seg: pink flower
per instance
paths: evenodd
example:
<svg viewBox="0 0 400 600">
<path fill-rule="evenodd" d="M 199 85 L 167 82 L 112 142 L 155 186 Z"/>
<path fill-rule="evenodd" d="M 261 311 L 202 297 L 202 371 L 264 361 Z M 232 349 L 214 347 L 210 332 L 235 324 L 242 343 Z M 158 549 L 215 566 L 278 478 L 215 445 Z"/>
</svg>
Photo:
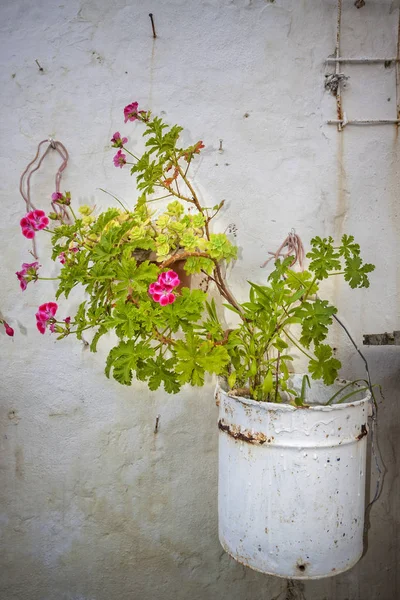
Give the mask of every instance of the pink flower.
<svg viewBox="0 0 400 600">
<path fill-rule="evenodd" d="M 69 192 L 65 192 L 65 194 L 63 194 L 59 192 L 54 192 L 51 197 L 52 199 L 52 203 L 55 203 L 61 205 L 68 205 L 68 207 L 71 203 L 71 193 Z"/>
<path fill-rule="evenodd" d="M 128 138 L 124 137 L 122 139 L 119 132 L 116 132 L 111 139 L 112 145 L 112 147 L 120 148 L 128 142 Z"/>
<path fill-rule="evenodd" d="M 22 230 L 22 234 L 29 239 L 34 238 L 36 231 L 43 229 L 49 224 L 49 220 L 44 211 L 40 210 L 31 211 L 21 219 L 20 224 Z"/>
<path fill-rule="evenodd" d="M 160 290 L 155 291 L 151 294 L 154 301 L 159 303 L 161 306 L 165 306 L 174 302 L 176 298 L 175 294 L 170 291 L 171 290 L 160 288 Z"/>
<path fill-rule="evenodd" d="M 138 104 L 139 103 L 135 102 L 125 106 L 124 111 L 124 120 L 125 124 L 128 120 L 130 121 L 134 121 L 138 119 Z"/>
<path fill-rule="evenodd" d="M 64 321 L 67 325 L 69 325 L 71 321 L 71 317 L 69 316 L 65 318 Z"/>
<path fill-rule="evenodd" d="M 65 252 L 62 252 L 62 254 L 61 252 L 59 256 L 58 254 L 58 258 L 60 261 L 60 263 L 64 265 L 66 261 L 66 259 Z"/>
<path fill-rule="evenodd" d="M 37 328 L 40 333 L 44 334 L 48 323 L 50 326 L 50 331 L 54 332 L 54 327 L 55 321 L 54 317 L 59 306 L 54 302 L 49 302 L 39 306 L 38 311 L 35 316 L 36 316 L 36 322 Z"/>
<path fill-rule="evenodd" d="M 161 293 L 163 289 L 163 287 L 157 282 L 150 284 L 149 289 L 149 294 L 152 295 L 155 293 Z"/>
<path fill-rule="evenodd" d="M 170 270 L 170 271 L 161 273 L 158 278 L 157 282 L 150 284 L 149 289 L 149 293 L 154 301 L 159 303 L 162 307 L 172 303 L 176 300 L 176 295 L 171 291 L 180 284 L 179 278 L 176 272 Z"/>
<path fill-rule="evenodd" d="M 158 278 L 158 284 L 160 284 L 163 288 L 168 290 L 170 291 L 174 288 L 178 286 L 180 283 L 179 277 L 177 273 L 171 270 L 170 271 L 161 273 Z"/>
<path fill-rule="evenodd" d="M 9 324 L 5 321 L 4 320 L 0 322 L 4 323 L 3 324 L 5 329 L 5 333 L 9 336 L 12 337 L 14 336 L 14 332 L 13 328 L 9 326 Z"/>
<path fill-rule="evenodd" d="M 18 279 L 20 283 L 21 291 L 25 291 L 29 282 L 33 280 L 36 281 L 38 278 L 38 270 L 39 266 L 40 266 L 38 262 L 27 264 L 29 263 L 23 263 L 20 271 L 16 273 Z"/>
<path fill-rule="evenodd" d="M 126 163 L 126 155 L 120 150 L 118 150 L 117 154 L 114 156 L 113 161 L 115 166 L 118 167 L 122 168 Z"/>
</svg>

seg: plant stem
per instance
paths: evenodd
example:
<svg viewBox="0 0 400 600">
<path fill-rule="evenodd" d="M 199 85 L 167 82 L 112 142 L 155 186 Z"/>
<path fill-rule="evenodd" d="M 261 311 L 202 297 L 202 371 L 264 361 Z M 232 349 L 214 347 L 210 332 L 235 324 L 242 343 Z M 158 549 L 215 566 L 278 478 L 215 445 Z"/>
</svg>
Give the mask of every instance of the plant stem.
<svg viewBox="0 0 400 600">
<path fill-rule="evenodd" d="M 77 218 L 75 213 L 71 205 L 68 205 L 68 207 L 70 210 L 75 220 L 76 222 L 77 220 Z"/>
<path fill-rule="evenodd" d="M 135 160 L 139 161 L 139 158 L 132 153 L 131 151 L 126 148 L 127 147 L 122 146 L 123 150 L 124 150 L 128 153 L 134 158 L 135 158 Z M 129 164 L 134 164 L 132 163 L 126 163 Z"/>
<path fill-rule="evenodd" d="M 278 390 L 279 381 L 279 377 L 280 357 L 280 353 L 278 350 L 278 354 L 277 361 L 275 375 L 275 391 L 274 402 L 277 402 Z"/>
<path fill-rule="evenodd" d="M 129 211 L 119 199 L 114 195 L 106 190 L 102 188 L 99 188 L 99 190 L 107 194 L 115 199 L 122 207 L 128 214 L 129 212 Z"/>
<path fill-rule="evenodd" d="M 306 356 L 310 359 L 313 360 L 316 358 L 312 356 L 306 352 L 304 348 L 302 348 L 300 344 L 292 337 L 291 337 L 285 329 L 283 329 L 283 332 L 292 343 Z"/>
<path fill-rule="evenodd" d="M 38 280 L 58 280 L 61 278 L 59 277 L 53 277 L 55 278 L 49 277 L 37 277 Z"/>
<path fill-rule="evenodd" d="M 304 302 L 306 301 L 309 294 L 311 290 L 315 284 L 317 280 L 317 278 L 315 275 L 310 285 L 306 290 L 305 294 L 302 298 L 302 302 Z"/>
<path fill-rule="evenodd" d="M 155 202 L 159 200 L 167 198 L 173 195 L 171 194 L 167 194 L 167 195 L 152 199 L 148 200 L 146 200 L 146 203 Z"/>
</svg>

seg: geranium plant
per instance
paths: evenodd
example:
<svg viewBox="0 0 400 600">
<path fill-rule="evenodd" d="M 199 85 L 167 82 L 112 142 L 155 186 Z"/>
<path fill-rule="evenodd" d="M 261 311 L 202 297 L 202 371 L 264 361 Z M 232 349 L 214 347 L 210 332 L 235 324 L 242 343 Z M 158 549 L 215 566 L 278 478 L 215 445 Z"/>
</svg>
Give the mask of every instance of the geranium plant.
<svg viewBox="0 0 400 600">
<path fill-rule="evenodd" d="M 96 351 L 99 339 L 109 332 L 114 331 L 119 340 L 108 354 L 105 374 L 128 386 L 134 378 L 147 382 L 152 391 L 162 384 L 168 393 L 177 393 L 183 384 L 204 385 L 206 373 L 226 376 L 230 388 L 259 401 L 291 401 L 301 405 L 303 397 L 289 387 L 291 345 L 299 348 L 309 359 L 308 367 L 311 377 L 332 385 L 341 365 L 326 340 L 336 308 L 317 296 L 319 283 L 328 277 L 342 275 L 352 288 L 369 286 L 368 274 L 375 267 L 362 262 L 359 247 L 351 236 L 344 236 L 337 247 L 331 238 L 311 240 L 310 262 L 308 271 L 295 271 L 292 257 L 278 259 L 266 285 L 249 284 L 249 301 L 238 303 L 228 287 L 224 277 L 225 264 L 237 258 L 237 249 L 225 232 L 215 231 L 212 223 L 223 207 L 224 201 L 204 207 L 189 176 L 190 166 L 204 148 L 202 140 L 188 147 L 180 146 L 181 127 L 167 125 L 162 119 L 139 107 L 136 102 L 124 108 L 125 123 L 137 120 L 143 127 L 146 151 L 138 157 L 127 148 L 128 138 L 116 132 L 110 141 L 117 151 L 113 159 L 116 168 L 129 169 L 136 178 L 139 197 L 132 208 L 115 199 L 118 205 L 97 214 L 93 207 L 83 206 L 74 211 L 70 192 L 52 194 L 52 204 L 63 209 L 46 215 L 42 210 L 31 211 L 21 221 L 22 234 L 30 240 L 41 230 L 52 233 L 52 259 L 60 263 L 56 301 L 79 285 L 85 298 L 74 316 L 58 317 L 59 308 L 56 302 L 49 301 L 41 305 L 36 314 L 37 328 L 43 335 L 47 328 L 61 339 L 73 334 L 79 339 L 92 332 L 90 350 Z M 39 261 L 23 264 L 17 276 L 23 291 L 31 281 L 41 280 Z M 236 313 L 238 326 L 227 329 L 220 315 L 221 308 L 208 293 L 209 285 L 217 291 L 225 307 Z M 201 274 L 207 282 L 207 291 L 189 288 L 181 278 L 185 275 Z M 156 201 L 167 201 L 166 208 L 158 210 Z M 297 325 L 299 336 L 291 330 Z"/>
</svg>

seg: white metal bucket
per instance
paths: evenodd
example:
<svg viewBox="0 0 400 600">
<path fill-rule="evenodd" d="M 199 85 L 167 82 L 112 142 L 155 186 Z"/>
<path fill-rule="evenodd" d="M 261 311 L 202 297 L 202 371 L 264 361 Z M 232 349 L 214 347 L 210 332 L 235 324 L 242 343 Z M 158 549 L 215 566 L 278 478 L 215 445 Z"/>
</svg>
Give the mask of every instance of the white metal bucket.
<svg viewBox="0 0 400 600">
<path fill-rule="evenodd" d="M 265 403 L 228 395 L 219 385 L 215 394 L 219 405 L 219 538 L 224 549 L 238 561 L 256 570 L 281 577 L 297 579 L 311 579 L 331 576 L 349 569 L 361 558 L 363 547 L 366 454 L 370 392 L 352 396 L 352 402 L 327 406 L 316 405 L 309 408 L 294 407 L 286 404 Z M 322 384 L 314 381 L 306 401 L 311 404 L 327 402 L 334 386 L 328 389 Z"/>
</svg>

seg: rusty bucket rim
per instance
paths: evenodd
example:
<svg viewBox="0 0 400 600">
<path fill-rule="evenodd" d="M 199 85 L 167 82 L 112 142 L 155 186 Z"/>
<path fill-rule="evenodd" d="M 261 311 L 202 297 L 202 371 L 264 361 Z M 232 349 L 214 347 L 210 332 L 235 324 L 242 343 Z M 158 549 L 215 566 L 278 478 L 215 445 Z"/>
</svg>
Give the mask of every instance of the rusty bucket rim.
<svg viewBox="0 0 400 600">
<path fill-rule="evenodd" d="M 364 391 L 365 395 L 362 399 L 346 403 L 327 405 L 320 404 L 308 405 L 306 407 L 298 406 L 294 406 L 287 403 L 263 402 L 257 401 L 246 397 L 233 395 L 226 389 L 227 385 L 223 378 L 218 378 L 215 394 L 216 395 L 220 392 L 224 393 L 226 396 L 243 404 L 249 406 L 257 407 L 267 411 L 285 412 L 312 411 L 328 412 L 335 411 L 367 404 L 372 400 L 371 390 Z M 334 382 L 344 386 L 352 382 L 342 379 L 337 378 Z M 356 382 L 354 386 L 361 387 Z M 303 376 L 303 374 L 296 374 L 295 375 Z"/>
</svg>

